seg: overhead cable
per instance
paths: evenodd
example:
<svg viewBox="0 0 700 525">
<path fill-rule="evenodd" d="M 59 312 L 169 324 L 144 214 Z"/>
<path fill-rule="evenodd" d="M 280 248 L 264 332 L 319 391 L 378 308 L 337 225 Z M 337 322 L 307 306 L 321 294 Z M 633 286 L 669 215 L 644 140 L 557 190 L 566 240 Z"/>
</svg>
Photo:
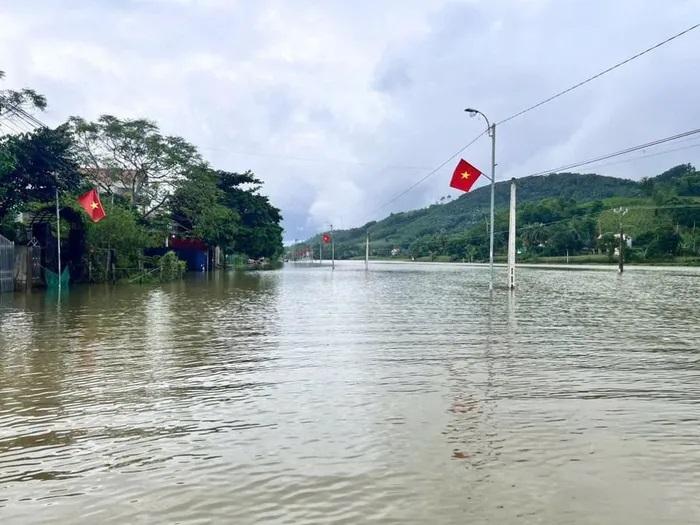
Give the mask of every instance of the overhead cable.
<svg viewBox="0 0 700 525">
<path fill-rule="evenodd" d="M 629 153 L 682 138 L 700 133 L 700 128 L 698 128 L 667 137 L 659 139 L 639 145 L 633 146 L 611 153 L 594 158 L 565 165 L 556 168 L 534 172 L 526 176 L 537 176 L 560 172 L 616 157 Z"/>
<path fill-rule="evenodd" d="M 501 125 L 539 107 L 592 81 L 632 61 L 682 36 L 700 27 L 700 24 L 696 24 L 652 46 L 593 75 L 557 93 L 510 116 L 497 122 L 496 125 Z"/>
</svg>

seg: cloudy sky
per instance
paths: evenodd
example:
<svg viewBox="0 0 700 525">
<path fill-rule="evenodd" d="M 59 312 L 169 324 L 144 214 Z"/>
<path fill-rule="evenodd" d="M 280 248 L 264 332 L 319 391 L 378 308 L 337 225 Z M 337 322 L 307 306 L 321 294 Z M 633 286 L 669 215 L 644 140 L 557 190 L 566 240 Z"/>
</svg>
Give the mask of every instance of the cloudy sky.
<svg viewBox="0 0 700 525">
<path fill-rule="evenodd" d="M 394 211 L 421 207 L 449 194 L 451 164 L 390 206 L 380 206 L 439 164 L 480 132 L 485 125 L 462 112 L 467 105 L 478 108 L 497 121 L 700 21 L 700 3 L 696 0 L 651 1 L 637 0 L 489 0 L 451 1 L 363 0 L 347 1 L 139 0 L 0 0 L 0 69 L 6 72 L 2 88 L 33 87 L 47 96 L 50 105 L 41 119 L 57 125 L 73 114 L 92 119 L 102 114 L 155 119 L 166 133 L 180 135 L 197 145 L 213 166 L 230 170 L 253 169 L 265 182 L 264 190 L 283 211 L 287 239 L 303 238 L 328 226 L 352 227 Z M 700 28 L 679 39 L 551 103 L 503 125 L 498 131 L 498 179 L 509 179 L 700 127 Z M 633 160 L 588 170 L 632 179 L 654 174 L 680 162 L 698 163 L 700 138 L 639 152 Z M 489 142 L 485 136 L 462 155 L 486 171 L 489 160 Z"/>
</svg>

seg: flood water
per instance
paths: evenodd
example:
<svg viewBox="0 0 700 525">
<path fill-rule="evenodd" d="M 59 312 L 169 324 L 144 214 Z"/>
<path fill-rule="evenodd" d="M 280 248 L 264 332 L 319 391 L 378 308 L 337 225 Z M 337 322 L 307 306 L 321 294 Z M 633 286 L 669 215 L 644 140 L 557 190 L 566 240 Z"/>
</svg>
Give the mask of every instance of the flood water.
<svg viewBox="0 0 700 525">
<path fill-rule="evenodd" d="M 604 271 L 521 269 L 515 294 L 499 288 L 488 294 L 488 269 L 453 265 L 375 264 L 366 273 L 362 263 L 347 263 L 328 268 L 288 265 L 284 270 L 254 274 L 219 273 L 162 286 L 74 287 L 62 301 L 43 294 L 3 296 L 0 305 L 0 523 L 485 523 L 619 524 L 699 523 L 700 515 L 700 272 L 687 269 Z"/>
</svg>

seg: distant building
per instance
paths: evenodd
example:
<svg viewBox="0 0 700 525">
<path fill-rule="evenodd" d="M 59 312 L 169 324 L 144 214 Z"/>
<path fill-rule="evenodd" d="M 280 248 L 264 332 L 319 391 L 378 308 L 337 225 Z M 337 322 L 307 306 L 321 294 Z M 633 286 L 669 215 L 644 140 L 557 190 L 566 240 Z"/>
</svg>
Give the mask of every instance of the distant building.
<svg viewBox="0 0 700 525">
<path fill-rule="evenodd" d="M 628 235 L 623 233 L 623 240 L 628 248 L 632 248 L 633 239 L 632 237 Z M 620 235 L 619 233 L 615 233 L 613 236 L 615 240 L 619 243 Z M 602 234 L 597 237 L 598 240 L 601 240 L 604 236 L 604 234 Z M 617 252 L 617 247 L 616 249 L 616 254 Z"/>
<path fill-rule="evenodd" d="M 391 256 L 393 256 L 394 257 L 399 255 L 401 250 L 397 247 L 396 247 L 391 250 Z"/>
<path fill-rule="evenodd" d="M 126 198 L 130 198 L 133 184 L 136 178 L 136 171 L 132 170 L 117 168 L 82 168 L 81 172 L 102 190 L 112 194 Z"/>
</svg>

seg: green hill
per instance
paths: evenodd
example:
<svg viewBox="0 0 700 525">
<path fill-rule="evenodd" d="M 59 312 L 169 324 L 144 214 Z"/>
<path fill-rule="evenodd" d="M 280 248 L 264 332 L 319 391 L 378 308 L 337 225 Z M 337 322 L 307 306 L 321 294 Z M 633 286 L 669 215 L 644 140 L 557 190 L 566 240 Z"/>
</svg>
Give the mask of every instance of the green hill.
<svg viewBox="0 0 700 525">
<path fill-rule="evenodd" d="M 628 208 L 623 225 L 627 233 L 640 240 L 637 244 L 640 258 L 663 258 L 681 254 L 692 255 L 696 254 L 695 222 L 700 223 L 700 176 L 690 164 L 675 167 L 655 177 L 638 182 L 594 174 L 561 173 L 517 179 L 518 201 L 518 245 L 522 259 L 571 254 L 596 254 L 612 257 L 614 250 L 614 234 L 619 231 L 619 215 L 611 210 L 621 206 Z M 336 256 L 341 259 L 362 256 L 364 252 L 365 234 L 370 233 L 372 256 L 387 257 L 398 250 L 400 256 L 444 260 L 484 260 L 488 255 L 488 221 L 490 188 L 486 186 L 444 204 L 437 204 L 421 209 L 391 214 L 383 220 L 370 222 L 358 228 L 335 231 Z M 505 252 L 510 181 L 496 183 L 496 254 Z M 319 234 L 306 241 L 304 245 L 317 247 L 320 239 Z"/>
</svg>

